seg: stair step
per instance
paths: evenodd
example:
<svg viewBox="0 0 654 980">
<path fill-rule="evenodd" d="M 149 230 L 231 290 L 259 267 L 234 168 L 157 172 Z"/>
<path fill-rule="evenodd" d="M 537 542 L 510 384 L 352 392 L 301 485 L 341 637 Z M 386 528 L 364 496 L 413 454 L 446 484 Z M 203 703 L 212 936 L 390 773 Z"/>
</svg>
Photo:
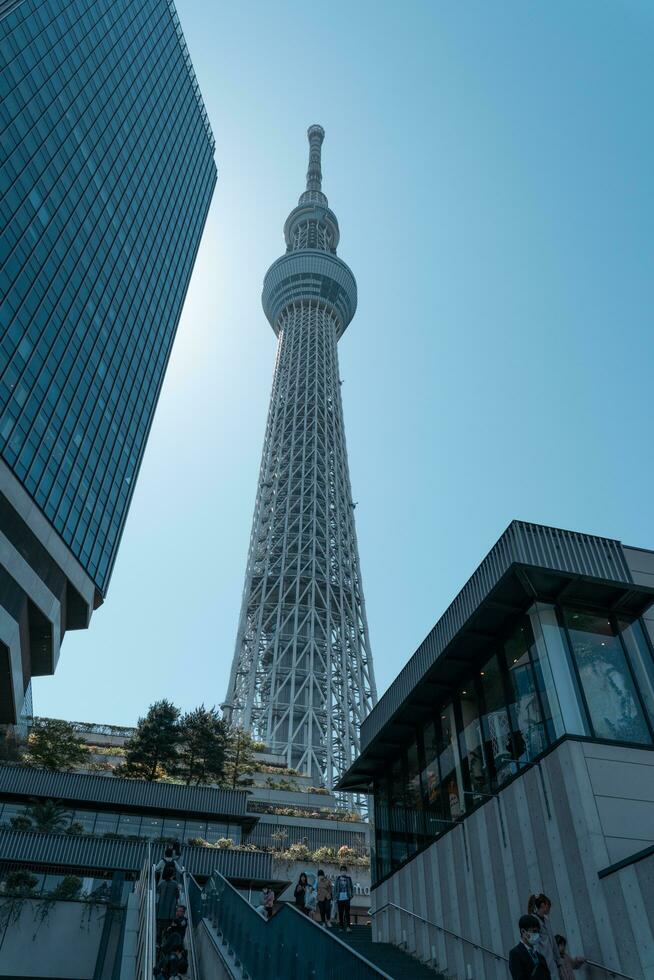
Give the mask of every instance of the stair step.
<svg viewBox="0 0 654 980">
<path fill-rule="evenodd" d="M 373 941 L 371 929 L 365 926 L 355 926 L 350 933 L 335 933 L 340 939 L 396 980 L 445 980 L 442 974 L 421 963 L 393 944 Z"/>
</svg>

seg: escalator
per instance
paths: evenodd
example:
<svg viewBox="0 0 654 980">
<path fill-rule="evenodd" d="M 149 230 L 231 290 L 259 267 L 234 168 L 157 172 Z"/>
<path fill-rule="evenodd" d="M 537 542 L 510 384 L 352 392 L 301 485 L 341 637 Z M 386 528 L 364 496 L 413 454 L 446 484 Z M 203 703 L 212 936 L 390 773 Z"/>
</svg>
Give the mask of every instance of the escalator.
<svg viewBox="0 0 654 980">
<path fill-rule="evenodd" d="M 156 915 L 157 885 L 155 866 L 152 860 L 150 847 L 135 889 L 135 898 L 138 909 L 138 926 L 136 932 L 135 956 L 126 956 L 124 950 L 120 980 L 152 980 L 157 977 L 160 960 L 157 939 Z M 180 888 L 179 904 L 184 905 L 188 922 L 183 941 L 188 961 L 188 970 L 184 975 L 187 980 L 200 980 L 197 963 L 192 903 L 192 893 L 194 888 L 199 893 L 198 886 L 186 871 L 182 871 L 177 882 Z M 164 974 L 158 974 L 163 978 Z"/>
</svg>

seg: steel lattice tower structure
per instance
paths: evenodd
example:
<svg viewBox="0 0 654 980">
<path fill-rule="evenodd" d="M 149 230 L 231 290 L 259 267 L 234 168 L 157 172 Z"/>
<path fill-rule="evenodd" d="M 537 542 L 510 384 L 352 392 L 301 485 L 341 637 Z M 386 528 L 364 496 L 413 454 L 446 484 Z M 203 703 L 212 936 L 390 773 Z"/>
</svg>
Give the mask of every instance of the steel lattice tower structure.
<svg viewBox="0 0 654 980">
<path fill-rule="evenodd" d="M 224 709 L 226 716 L 285 757 L 289 765 L 330 786 L 359 751 L 359 726 L 377 699 L 357 547 L 340 390 L 337 344 L 356 311 L 356 282 L 348 266 L 335 255 L 339 239 L 338 222 L 321 190 L 321 149 L 325 130 L 315 124 L 307 130 L 310 148 L 306 189 L 285 223 L 286 254 L 273 263 L 265 276 L 262 297 L 264 312 L 279 339 L 234 659 Z"/>
</svg>

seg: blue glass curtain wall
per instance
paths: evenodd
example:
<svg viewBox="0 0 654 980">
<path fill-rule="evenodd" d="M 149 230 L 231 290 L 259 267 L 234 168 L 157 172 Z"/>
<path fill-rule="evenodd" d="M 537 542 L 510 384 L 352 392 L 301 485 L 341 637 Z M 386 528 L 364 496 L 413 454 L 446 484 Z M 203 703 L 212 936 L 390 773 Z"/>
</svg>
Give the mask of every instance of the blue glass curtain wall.
<svg viewBox="0 0 654 980">
<path fill-rule="evenodd" d="M 25 0 L 0 20 L 0 428 L 0 453 L 101 591 L 105 592 L 216 180 L 212 137 L 168 0 Z"/>
<path fill-rule="evenodd" d="M 434 704 L 433 714 L 415 729 L 415 733 L 374 783 L 374 880 L 379 880 L 404 864 L 414 852 L 432 841 L 500 789 L 503 784 L 537 759 L 555 740 L 566 733 L 641 745 L 654 745 L 654 659 L 649 638 L 640 620 L 630 622 L 602 613 L 535 603 L 507 635 L 501 637 L 449 701 Z"/>
</svg>

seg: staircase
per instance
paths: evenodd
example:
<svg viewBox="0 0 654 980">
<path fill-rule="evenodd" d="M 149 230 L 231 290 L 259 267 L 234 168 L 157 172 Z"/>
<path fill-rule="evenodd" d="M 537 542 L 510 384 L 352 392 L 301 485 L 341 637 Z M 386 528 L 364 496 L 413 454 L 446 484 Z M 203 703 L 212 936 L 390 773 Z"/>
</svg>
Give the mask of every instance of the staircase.
<svg viewBox="0 0 654 980">
<path fill-rule="evenodd" d="M 445 980 L 444 975 L 423 964 L 391 943 L 373 942 L 371 926 L 355 925 L 350 933 L 336 931 L 336 936 L 369 961 L 395 980 Z"/>
</svg>

